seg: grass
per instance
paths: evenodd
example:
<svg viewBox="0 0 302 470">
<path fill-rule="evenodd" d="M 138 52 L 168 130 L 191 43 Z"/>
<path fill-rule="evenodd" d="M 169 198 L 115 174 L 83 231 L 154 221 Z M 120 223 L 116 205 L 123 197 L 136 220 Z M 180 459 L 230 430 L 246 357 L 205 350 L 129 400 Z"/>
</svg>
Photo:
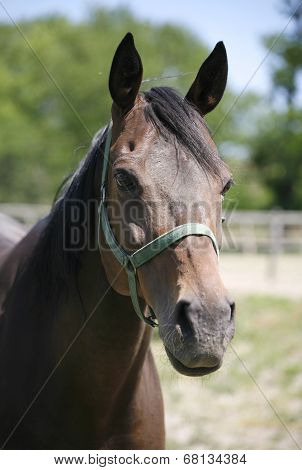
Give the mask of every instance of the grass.
<svg viewBox="0 0 302 470">
<path fill-rule="evenodd" d="M 265 296 L 247 296 L 237 299 L 237 330 L 233 341 L 226 354 L 222 368 L 212 375 L 199 379 L 184 377 L 175 372 L 166 357 L 161 341 L 155 336 L 153 343 L 153 349 L 161 380 L 165 403 L 167 436 L 167 448 L 174 449 L 292 449 L 302 446 L 302 424 L 300 419 L 302 412 L 302 351 L 301 347 L 302 325 L 302 302 Z M 275 410 L 274 412 L 247 372 L 245 366 Z M 276 414 L 281 418 L 282 424 Z"/>
</svg>

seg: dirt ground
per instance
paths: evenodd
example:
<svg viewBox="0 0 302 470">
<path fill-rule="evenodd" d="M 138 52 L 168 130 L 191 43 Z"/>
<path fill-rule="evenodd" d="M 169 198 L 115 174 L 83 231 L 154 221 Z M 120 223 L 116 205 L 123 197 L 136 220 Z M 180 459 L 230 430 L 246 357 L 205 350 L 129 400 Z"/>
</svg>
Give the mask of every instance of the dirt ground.
<svg viewBox="0 0 302 470">
<path fill-rule="evenodd" d="M 236 254 L 222 254 L 220 259 L 221 273 L 225 284 L 232 293 L 237 294 L 267 294 L 279 297 L 286 297 L 298 299 L 302 299 L 302 255 L 292 254 L 288 254 L 280 255 L 275 257 L 270 255 Z"/>
</svg>

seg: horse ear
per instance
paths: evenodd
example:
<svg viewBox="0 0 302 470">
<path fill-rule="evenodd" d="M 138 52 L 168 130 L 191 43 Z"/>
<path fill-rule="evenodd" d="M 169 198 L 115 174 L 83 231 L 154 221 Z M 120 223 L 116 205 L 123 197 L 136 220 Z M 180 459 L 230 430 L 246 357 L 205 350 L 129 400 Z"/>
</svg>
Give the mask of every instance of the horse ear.
<svg viewBox="0 0 302 470">
<path fill-rule="evenodd" d="M 113 100 L 123 113 L 127 111 L 133 107 L 142 80 L 143 68 L 141 59 L 135 47 L 133 35 L 128 32 L 119 45 L 115 53 L 111 67 L 109 79 L 109 89 Z"/>
<path fill-rule="evenodd" d="M 227 80 L 228 66 L 226 49 L 223 42 L 218 42 L 212 52 L 201 66 L 197 75 L 193 83 L 186 96 L 186 99 L 196 106 L 200 110 L 200 114 L 204 115 L 213 110 L 220 101 L 224 92 Z"/>
</svg>

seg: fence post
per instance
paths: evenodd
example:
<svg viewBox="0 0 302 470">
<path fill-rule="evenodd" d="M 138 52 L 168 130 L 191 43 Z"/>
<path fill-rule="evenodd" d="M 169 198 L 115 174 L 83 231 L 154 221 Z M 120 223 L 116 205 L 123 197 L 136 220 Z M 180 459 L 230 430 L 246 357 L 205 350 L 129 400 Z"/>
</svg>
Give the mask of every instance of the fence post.
<svg viewBox="0 0 302 470">
<path fill-rule="evenodd" d="M 276 211 L 272 211 L 269 222 L 269 240 L 270 246 L 268 252 L 268 277 L 274 281 L 277 277 L 278 263 L 278 259 L 279 255 L 283 250 L 282 239 L 283 237 L 284 225 L 281 219 L 280 214 Z"/>
</svg>

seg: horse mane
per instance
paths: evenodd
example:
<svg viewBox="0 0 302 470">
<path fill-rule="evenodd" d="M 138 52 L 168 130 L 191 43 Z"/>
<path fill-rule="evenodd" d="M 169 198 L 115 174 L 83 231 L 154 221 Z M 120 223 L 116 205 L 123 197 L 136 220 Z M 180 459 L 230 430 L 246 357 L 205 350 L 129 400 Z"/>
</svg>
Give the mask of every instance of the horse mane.
<svg viewBox="0 0 302 470">
<path fill-rule="evenodd" d="M 152 122 L 154 126 L 163 137 L 168 140 L 175 139 L 178 144 L 182 145 L 205 171 L 211 175 L 219 177 L 225 164 L 218 154 L 208 146 L 201 131 L 205 129 L 210 132 L 203 118 L 197 108 L 179 94 L 175 89 L 168 87 L 155 87 L 144 93 L 144 97 L 148 104 L 144 109 L 146 119 Z"/>
<path fill-rule="evenodd" d="M 95 172 L 100 171 L 100 164 L 108 127 L 105 127 L 98 132 L 92 142 L 90 149 L 75 172 L 63 186 L 61 193 L 54 203 L 50 212 L 44 220 L 44 227 L 32 251 L 19 270 L 4 303 L 4 312 L 9 303 L 10 297 L 14 298 L 19 297 L 25 293 L 27 299 L 35 303 L 35 308 L 42 306 L 54 311 L 63 295 L 67 295 L 72 285 L 78 289 L 76 283 L 82 250 L 65 250 L 71 236 L 72 211 L 65 210 L 67 202 L 82 202 L 87 209 L 91 200 L 97 200 L 94 191 Z M 145 118 L 150 121 L 164 138 L 169 140 L 173 139 L 179 144 L 183 146 L 201 166 L 206 171 L 213 175 L 219 176 L 224 163 L 206 144 L 201 128 L 207 127 L 204 121 L 196 109 L 172 88 L 164 87 L 156 87 L 143 94 L 147 104 L 144 109 Z M 95 233 L 95 212 L 92 206 L 88 214 L 82 215 L 83 219 L 77 222 L 82 226 L 89 222 L 91 233 Z M 27 295 L 29 281 L 34 287 L 34 296 Z"/>
<path fill-rule="evenodd" d="M 93 207 L 89 202 L 96 200 L 93 181 L 98 170 L 107 133 L 107 127 L 99 130 L 92 142 L 90 149 L 76 170 L 62 188 L 61 194 L 54 202 L 50 212 L 42 221 L 44 226 L 37 242 L 29 255 L 18 271 L 14 282 L 6 297 L 4 304 L 4 313 L 10 302 L 10 298 L 18 296 L 18 292 L 27 292 L 26 280 L 31 278 L 31 282 L 35 285 L 33 302 L 37 306 L 41 305 L 53 311 L 57 307 L 59 300 L 69 292 L 71 285 L 76 286 L 76 276 L 80 263 L 80 257 L 83 250 L 73 249 L 66 250 L 64 247 L 73 245 L 70 240 L 71 234 L 70 227 L 72 223 L 72 211 L 67 209 L 69 201 L 73 206 L 80 202 L 89 210 L 78 223 L 82 226 L 89 222 L 94 231 L 95 217 Z"/>
</svg>

